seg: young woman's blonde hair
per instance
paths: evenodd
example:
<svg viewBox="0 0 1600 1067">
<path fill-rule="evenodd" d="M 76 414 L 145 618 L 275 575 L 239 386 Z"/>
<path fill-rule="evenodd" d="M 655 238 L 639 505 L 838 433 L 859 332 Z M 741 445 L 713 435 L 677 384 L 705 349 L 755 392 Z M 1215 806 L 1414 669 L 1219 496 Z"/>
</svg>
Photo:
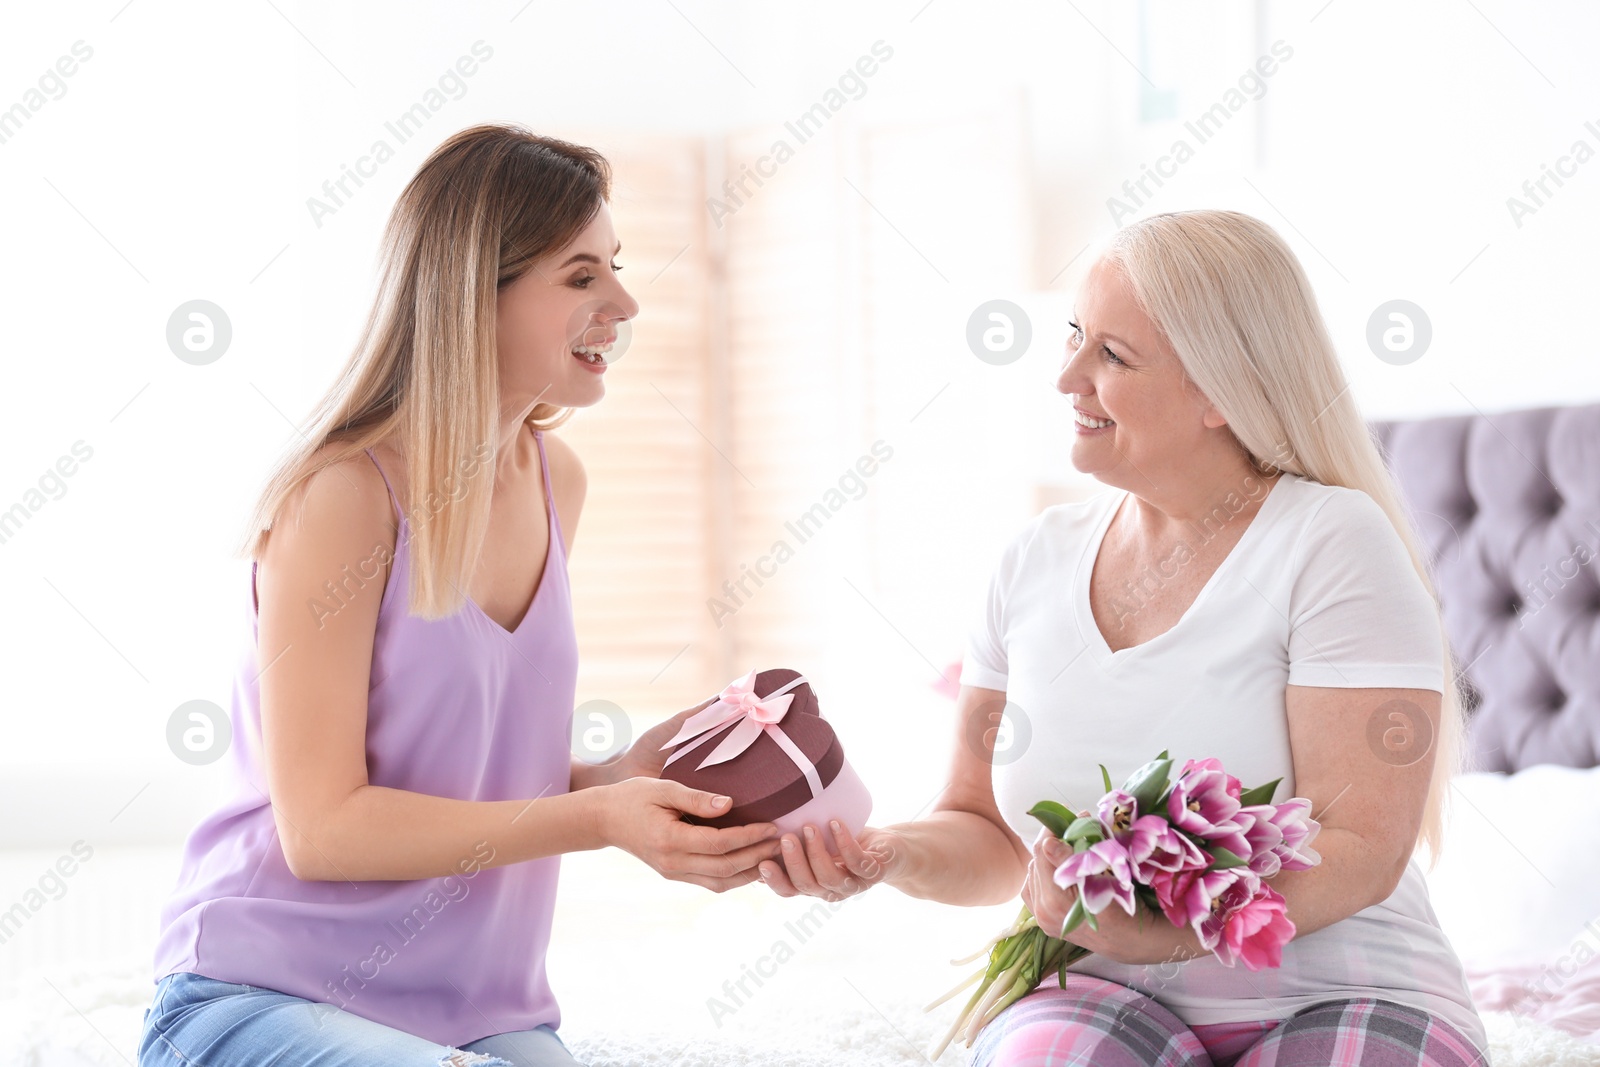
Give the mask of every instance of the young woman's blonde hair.
<svg viewBox="0 0 1600 1067">
<path fill-rule="evenodd" d="M 1367 493 L 1386 513 L 1437 607 L 1438 596 L 1419 537 L 1369 429 L 1357 409 L 1311 287 L 1296 256 L 1274 229 L 1254 217 L 1234 211 L 1198 210 L 1155 215 L 1130 224 L 1108 240 L 1103 257 L 1121 267 L 1143 309 L 1167 336 L 1191 381 L 1223 415 L 1246 457 L 1267 474 L 1277 468 L 1329 485 L 1349 487 Z M 1435 758 L 1418 840 L 1430 853 L 1430 869 L 1439 856 L 1451 778 L 1462 769 L 1464 718 L 1456 667 L 1446 639 L 1440 730 L 1432 740 Z"/>
<path fill-rule="evenodd" d="M 607 161 L 594 150 L 536 134 L 518 124 L 484 124 L 452 135 L 430 155 L 400 195 L 384 231 L 378 292 L 359 340 L 342 371 L 310 415 L 310 426 L 275 466 L 255 506 L 235 555 L 259 560 L 281 506 L 312 475 L 382 441 L 404 456 L 407 475 L 411 612 L 432 620 L 453 614 L 466 600 L 461 587 L 476 561 L 488 525 L 501 417 L 496 336 L 497 295 L 542 258 L 565 247 L 589 224 L 610 194 L 611 174 Z M 539 402 L 527 420 L 535 430 L 554 428 L 572 415 L 570 410 Z"/>
</svg>

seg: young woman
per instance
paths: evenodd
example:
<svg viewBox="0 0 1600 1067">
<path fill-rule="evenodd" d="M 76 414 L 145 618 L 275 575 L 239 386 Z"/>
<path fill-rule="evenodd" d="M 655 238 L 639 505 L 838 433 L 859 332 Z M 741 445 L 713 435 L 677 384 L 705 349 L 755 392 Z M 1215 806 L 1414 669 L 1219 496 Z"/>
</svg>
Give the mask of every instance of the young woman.
<svg viewBox="0 0 1600 1067">
<path fill-rule="evenodd" d="M 659 779 L 662 746 L 694 708 L 645 733 L 624 755 L 598 767 L 571 757 L 570 738 L 577 660 L 566 564 L 586 488 L 575 452 L 550 433 L 573 409 L 600 402 L 609 348 L 638 306 L 618 280 L 607 162 L 593 150 L 494 124 L 460 131 L 435 151 L 403 192 L 387 226 L 381 290 L 356 353 L 315 414 L 313 427 L 273 473 L 248 528 L 254 643 L 241 662 L 232 707 L 236 793 L 189 835 L 178 886 L 162 912 L 154 1000 L 144 1019 L 140 1065 L 573 1065 L 556 1032 L 560 1013 L 544 973 L 560 854 L 614 844 L 668 876 L 719 891 L 754 880 L 756 863 L 777 853 L 771 824 L 716 830 L 681 822 L 683 812 L 712 816 L 729 801 Z"/>
<path fill-rule="evenodd" d="M 1454 951 L 1437 924 L 1413 850 L 1420 837 L 1437 853 L 1443 801 L 1461 749 L 1459 698 L 1429 575 L 1395 488 L 1353 402 L 1302 267 L 1278 235 L 1262 222 L 1234 212 L 1200 211 L 1156 216 L 1121 229 L 1087 275 L 1057 388 L 1073 402 L 1073 466 L 1114 488 L 1085 502 L 1049 508 L 1025 526 L 1003 553 L 964 660 L 950 782 L 929 818 L 843 837 L 838 865 L 816 843 L 785 835 L 783 860 L 761 862 L 762 877 L 779 893 L 842 898 L 884 881 L 911 895 L 966 905 L 1001 903 L 1020 893 L 1045 929 L 1059 931 L 1076 896 L 1050 877 L 1069 852 L 1025 813 L 1037 800 L 1060 799 L 1081 811 L 1103 792 L 1096 764 L 1131 772 L 1164 747 L 1181 761 L 1213 756 L 1250 784 L 1283 777 L 1277 797 L 1307 796 L 1320 823 L 1320 865 L 1273 878 L 1297 930 L 1277 969 L 1227 968 L 1201 949 L 1194 930 L 1111 907 L 1067 937 L 1094 952 L 1002 1013 L 975 1044 L 974 1065 L 1062 1064 L 1267 1067 L 1273 1063 L 1456 1067 L 1485 1063 L 1485 1035 Z M 1008 701 L 1032 728 L 1028 747 L 996 767 L 989 737 Z"/>
</svg>

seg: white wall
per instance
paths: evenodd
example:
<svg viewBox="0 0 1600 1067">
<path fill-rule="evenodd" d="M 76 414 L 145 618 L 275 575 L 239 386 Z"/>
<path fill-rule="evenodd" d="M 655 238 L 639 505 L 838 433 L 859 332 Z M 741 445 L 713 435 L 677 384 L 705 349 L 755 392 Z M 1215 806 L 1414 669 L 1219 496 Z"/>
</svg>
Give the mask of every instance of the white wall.
<svg viewBox="0 0 1600 1067">
<path fill-rule="evenodd" d="M 140 822 L 162 827 L 214 774 L 177 764 L 165 747 L 164 726 L 176 705 L 201 696 L 226 706 L 230 673 L 247 631 L 247 571 L 226 554 L 264 470 L 349 349 L 368 299 L 378 232 L 397 192 L 438 139 L 477 120 L 516 119 L 537 127 L 709 133 L 777 124 L 807 107 L 879 38 L 896 54 L 850 109 L 860 125 L 932 122 L 981 100 L 1025 97 L 1032 131 L 1033 279 L 1027 289 L 1056 323 L 1078 249 L 1112 231 L 1106 199 L 1168 149 L 1183 120 L 1210 106 L 1274 40 L 1294 48 L 1265 88 L 1144 207 L 1230 206 L 1257 214 L 1281 229 L 1307 265 L 1366 412 L 1379 417 L 1511 408 L 1600 398 L 1600 366 L 1589 346 L 1600 161 L 1580 166 L 1544 207 L 1515 226 L 1505 202 L 1580 139 L 1600 149 L 1600 75 L 1584 52 L 1600 27 L 1600 11 L 1576 1 L 1544 4 L 1344 1 L 1317 5 L 1152 2 L 1140 4 L 824 4 L 771 6 L 641 0 L 598 22 L 586 8 L 533 4 L 245 5 L 111 3 L 33 7 L 14 15 L 0 41 L 0 109 L 10 106 L 80 39 L 94 53 L 0 150 L 8 254 L 0 266 L 7 334 L 0 510 L 20 500 L 81 439 L 93 452 L 0 551 L 6 730 L 0 771 L 30 773 L 7 798 L 4 835 L 50 828 L 51 788 L 79 792 L 67 822 L 103 818 L 106 836 Z M 481 39 L 494 53 L 430 122 L 320 227 L 305 204 Z M 172 309 L 195 297 L 221 304 L 235 328 L 229 353 L 209 367 L 180 363 L 163 338 Z M 1432 348 L 1410 366 L 1384 364 L 1365 345 L 1367 316 L 1396 296 L 1420 304 L 1433 322 Z M 1178 118 L 1140 121 L 1141 103 L 1165 100 Z M 986 217 L 982 202 L 948 205 L 956 221 Z M 983 153 L 981 139 L 947 149 Z"/>
</svg>

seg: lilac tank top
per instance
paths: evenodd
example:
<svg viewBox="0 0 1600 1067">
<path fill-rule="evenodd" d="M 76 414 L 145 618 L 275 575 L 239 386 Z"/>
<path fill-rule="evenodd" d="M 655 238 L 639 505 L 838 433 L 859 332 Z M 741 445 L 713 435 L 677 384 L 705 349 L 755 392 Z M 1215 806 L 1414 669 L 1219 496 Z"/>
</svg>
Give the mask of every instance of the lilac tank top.
<svg viewBox="0 0 1600 1067">
<path fill-rule="evenodd" d="M 327 1004 L 441 1044 L 458 1046 L 497 1033 L 559 1025 L 560 1014 L 544 970 L 559 868 L 559 855 L 484 869 L 498 841 L 481 842 L 452 864 L 458 874 L 408 881 L 301 881 L 289 871 L 275 827 L 261 754 L 257 606 L 254 563 L 251 570 L 251 640 L 238 665 L 231 699 L 233 795 L 199 823 L 186 840 L 177 886 L 162 908 L 154 974 L 193 972 L 221 981 L 259 986 Z M 550 529 L 548 558 L 534 599 L 517 627 L 509 632 L 470 599 L 449 618 L 429 622 L 408 614 L 409 524 L 385 475 L 399 524 L 393 563 L 380 603 L 369 686 L 366 755 L 370 784 L 477 802 L 529 799 L 570 790 L 570 732 L 578 660 L 563 539 L 550 487 L 542 434 L 536 431 Z M 381 561 L 348 568 L 340 596 L 348 598 L 383 580 Z"/>
</svg>

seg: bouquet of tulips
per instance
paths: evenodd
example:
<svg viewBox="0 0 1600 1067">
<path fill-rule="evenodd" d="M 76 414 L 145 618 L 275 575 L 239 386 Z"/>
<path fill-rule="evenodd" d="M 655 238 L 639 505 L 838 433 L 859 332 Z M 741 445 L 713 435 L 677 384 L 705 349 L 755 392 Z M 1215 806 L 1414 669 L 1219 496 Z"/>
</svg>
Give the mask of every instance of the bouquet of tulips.
<svg viewBox="0 0 1600 1067">
<path fill-rule="evenodd" d="M 1178 927 L 1193 927 L 1202 946 L 1229 967 L 1241 961 L 1249 970 L 1280 966 L 1282 948 L 1295 934 L 1282 896 L 1263 882 L 1282 870 L 1306 870 L 1321 861 L 1309 843 L 1321 827 L 1309 817 L 1310 801 L 1297 796 L 1275 806 L 1270 800 L 1281 779 L 1247 790 L 1213 758 L 1187 761 L 1169 785 L 1173 761 L 1165 750 L 1115 790 L 1104 764 L 1100 768 L 1106 791 L 1093 813 L 1078 816 L 1057 801 L 1041 801 L 1028 812 L 1074 850 L 1053 874 L 1055 884 L 1078 891 L 1059 938 L 1043 931 L 1025 906 L 1015 924 L 956 966 L 989 956 L 988 964 L 926 1008 L 929 1012 L 977 982 L 977 989 L 930 1058 L 936 1060 L 959 1033 L 969 1048 L 985 1024 L 1037 987 L 1043 975 L 1055 969 L 1064 981 L 1066 968 L 1090 952 L 1062 938 L 1082 923 L 1098 930 L 1097 914 L 1114 901 L 1131 916 L 1140 901 Z"/>
</svg>

